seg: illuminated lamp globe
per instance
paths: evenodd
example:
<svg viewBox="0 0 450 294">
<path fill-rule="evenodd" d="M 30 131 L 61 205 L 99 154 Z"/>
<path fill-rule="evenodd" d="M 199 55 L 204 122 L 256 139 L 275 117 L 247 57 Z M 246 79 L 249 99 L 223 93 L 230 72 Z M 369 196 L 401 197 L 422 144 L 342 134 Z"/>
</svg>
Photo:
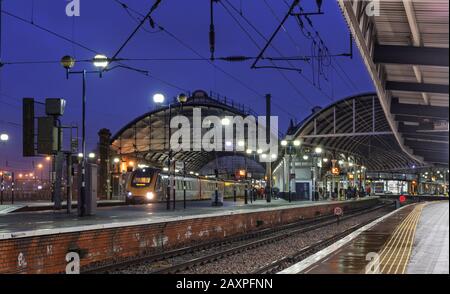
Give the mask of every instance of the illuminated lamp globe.
<svg viewBox="0 0 450 294">
<path fill-rule="evenodd" d="M 160 104 L 164 103 L 165 99 L 165 96 L 163 94 L 159 93 L 153 95 L 153 99 L 154 103 Z"/>
<path fill-rule="evenodd" d="M 94 57 L 93 62 L 94 66 L 100 68 L 106 68 L 109 64 L 108 58 L 104 55 L 99 54 Z"/>
</svg>

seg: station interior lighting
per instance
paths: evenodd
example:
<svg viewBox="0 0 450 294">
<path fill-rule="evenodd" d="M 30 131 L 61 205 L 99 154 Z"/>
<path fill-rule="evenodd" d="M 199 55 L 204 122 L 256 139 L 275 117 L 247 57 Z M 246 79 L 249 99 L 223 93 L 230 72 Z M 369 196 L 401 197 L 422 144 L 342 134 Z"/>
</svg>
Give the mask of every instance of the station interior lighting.
<svg viewBox="0 0 450 294">
<path fill-rule="evenodd" d="M 163 171 L 167 172 L 168 170 L 169 172 L 169 168 L 165 167 L 164 166 Z"/>
<path fill-rule="evenodd" d="M 232 142 L 228 141 L 226 141 L 225 144 L 227 147 L 231 147 L 232 146 Z"/>
<path fill-rule="evenodd" d="M 192 175 L 195 173 L 192 171 L 191 170 L 189 174 Z"/>
<path fill-rule="evenodd" d="M 134 162 L 133 161 L 129 161 L 128 164 L 131 168 L 132 167 L 134 166 Z"/>
<path fill-rule="evenodd" d="M 113 161 L 115 163 L 119 163 L 120 161 L 120 159 L 118 158 L 114 158 Z"/>
<path fill-rule="evenodd" d="M 106 68 L 109 64 L 108 58 L 105 55 L 99 54 L 94 57 L 93 62 L 94 66 L 100 68 Z"/>
<path fill-rule="evenodd" d="M 3 133 L 1 134 L 0 135 L 0 141 L 5 142 L 9 140 L 9 135 L 4 133 Z"/>
<path fill-rule="evenodd" d="M 315 153 L 317 154 L 321 154 L 323 151 L 324 150 L 320 147 L 316 147 L 315 149 Z"/>
<path fill-rule="evenodd" d="M 260 156 L 264 159 L 266 159 L 267 158 L 267 154 L 263 154 Z"/>
<path fill-rule="evenodd" d="M 282 146 L 287 146 L 288 142 L 286 140 L 282 140 L 281 143 Z"/>
<path fill-rule="evenodd" d="M 343 166 L 344 162 L 343 160 L 339 160 L 338 162 L 341 166 L 342 164 Z"/>
<path fill-rule="evenodd" d="M 263 152 L 263 150 L 262 149 L 258 149 L 257 152 L 258 154 L 262 154 Z"/>
<path fill-rule="evenodd" d="M 45 161 L 50 161 L 51 159 L 50 155 L 49 157 L 48 155 L 45 159 L 47 160 Z"/>
<path fill-rule="evenodd" d="M 243 141 L 238 141 L 238 146 L 241 147 L 245 146 L 245 142 Z"/>
<path fill-rule="evenodd" d="M 165 99 L 165 96 L 163 94 L 159 93 L 153 95 L 153 99 L 154 103 L 160 104 L 164 103 Z"/>
<path fill-rule="evenodd" d="M 304 160 L 308 160 L 309 156 L 308 155 L 304 155 L 303 158 Z"/>
<path fill-rule="evenodd" d="M 273 154 L 271 155 L 272 159 L 276 159 L 277 158 L 277 154 Z"/>
<path fill-rule="evenodd" d="M 199 176 L 199 173 L 195 173 L 196 176 Z"/>
<path fill-rule="evenodd" d="M 252 154 L 252 150 L 251 149 L 247 149 L 246 152 L 248 154 Z"/>
<path fill-rule="evenodd" d="M 354 164 L 351 162 L 349 162 L 349 166 L 352 167 L 353 167 Z"/>
<path fill-rule="evenodd" d="M 323 162 L 326 162 L 324 163 L 328 162 L 328 158 L 323 158 Z"/>
<path fill-rule="evenodd" d="M 78 153 L 78 157 L 81 158 L 83 158 L 83 153 Z"/>
<path fill-rule="evenodd" d="M 43 168 L 43 164 L 38 164 L 37 167 L 38 169 L 42 169 Z"/>
<path fill-rule="evenodd" d="M 95 153 L 89 153 L 88 155 L 89 159 L 90 157 L 91 159 L 96 157 Z"/>
<path fill-rule="evenodd" d="M 293 145 L 297 147 L 301 145 L 301 142 L 298 140 L 294 140 L 293 144 L 295 144 Z"/>
</svg>

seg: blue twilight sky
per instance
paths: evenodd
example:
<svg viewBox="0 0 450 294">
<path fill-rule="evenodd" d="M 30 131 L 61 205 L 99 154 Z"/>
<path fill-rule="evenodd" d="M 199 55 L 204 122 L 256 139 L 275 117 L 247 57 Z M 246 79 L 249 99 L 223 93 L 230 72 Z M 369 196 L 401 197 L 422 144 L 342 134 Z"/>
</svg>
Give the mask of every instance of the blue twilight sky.
<svg viewBox="0 0 450 294">
<path fill-rule="evenodd" d="M 293 65 L 303 69 L 302 75 L 296 72 L 271 69 L 250 70 L 251 61 L 239 63 L 214 62 L 220 69 L 214 67 L 206 61 L 127 61 L 128 64 L 150 71 L 150 78 L 136 72 L 119 69 L 109 72 L 101 79 L 91 75 L 88 80 L 88 104 L 87 116 L 89 148 L 94 148 L 97 141 L 97 133 L 100 128 L 110 128 L 113 134 L 122 126 L 153 107 L 151 98 L 154 93 L 159 92 L 171 97 L 188 90 L 192 91 L 198 89 L 211 90 L 251 107 L 259 113 L 264 113 L 264 94 L 271 93 L 274 101 L 273 113 L 279 116 L 281 130 L 285 131 L 291 118 L 299 121 L 309 114 L 314 105 L 324 106 L 344 97 L 373 90 L 373 86 L 356 48 L 354 59 L 341 57 L 333 60 L 332 66 L 324 67 L 324 75 L 317 79 L 318 62 L 310 63 L 294 61 Z M 0 132 L 7 132 L 10 136 L 10 143 L 0 146 L 0 167 L 4 167 L 7 159 L 10 167 L 23 170 L 31 170 L 31 159 L 22 159 L 21 126 L 21 101 L 23 97 L 34 97 L 38 99 L 49 97 L 62 97 L 69 101 L 63 122 L 80 124 L 81 114 L 81 78 L 75 75 L 66 81 L 64 71 L 57 61 L 64 55 L 73 55 L 78 60 L 90 59 L 95 54 L 29 24 L 3 13 L 2 20 L 1 61 L 6 62 L 35 61 L 51 61 L 51 63 L 12 65 L 5 65 L 0 71 Z M 64 11 L 69 0 L 3 0 L 3 10 L 84 45 L 96 52 L 112 56 L 135 27 L 137 14 L 126 10 L 114 0 L 81 0 L 81 16 L 69 18 Z M 198 58 L 196 54 L 181 44 L 180 41 L 205 57 L 209 57 L 209 0 L 163 0 L 153 15 L 154 20 L 181 41 L 176 40 L 167 33 L 152 29 L 147 22 L 118 57 L 126 58 Z M 256 56 L 265 42 L 244 20 L 239 14 L 234 13 L 233 6 L 265 36 L 269 37 L 287 11 L 290 0 L 221 0 L 224 6 L 215 4 L 216 56 L 228 56 L 235 55 Z M 324 15 L 311 17 L 315 29 L 320 35 L 332 54 L 348 53 L 348 29 L 336 1 L 326 0 L 323 6 Z M 297 22 L 292 16 L 273 41 L 273 45 L 285 56 L 311 55 L 313 44 L 302 33 Z M 146 14 L 154 0 L 120 0 L 137 11 Z M 302 0 L 301 4 L 305 11 L 315 10 L 315 0 Z M 248 32 L 250 37 L 238 26 L 225 8 L 226 7 Z M 266 57 L 281 57 L 273 47 L 266 52 Z M 77 63 L 76 69 L 93 69 L 89 63 Z M 277 61 L 279 66 L 289 66 L 284 62 Z M 306 22 L 305 29 L 314 32 Z M 272 65 L 267 61 L 262 61 L 261 65 Z"/>
</svg>

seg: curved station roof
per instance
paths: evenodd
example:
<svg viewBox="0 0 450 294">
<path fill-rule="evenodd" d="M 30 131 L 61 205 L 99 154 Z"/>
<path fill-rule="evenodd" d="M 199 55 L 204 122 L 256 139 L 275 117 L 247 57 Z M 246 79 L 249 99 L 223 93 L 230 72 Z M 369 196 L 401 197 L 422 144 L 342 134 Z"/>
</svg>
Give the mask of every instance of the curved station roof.
<svg viewBox="0 0 450 294">
<path fill-rule="evenodd" d="M 372 93 L 346 98 L 314 113 L 289 132 L 290 140 L 300 140 L 303 148 L 320 146 L 335 159 L 339 159 L 341 155 L 354 157 L 369 170 L 377 171 L 390 170 L 403 170 L 421 166 L 420 162 L 412 159 L 402 151 L 393 134 L 376 94 Z"/>
<path fill-rule="evenodd" d="M 164 106 L 156 109 L 137 118 L 128 124 L 112 137 L 111 143 L 111 147 L 118 155 L 136 158 L 158 167 L 162 167 L 167 164 L 169 145 L 169 119 L 178 115 L 183 115 L 189 118 L 191 126 L 191 135 L 195 126 L 193 122 L 193 108 L 201 109 L 202 119 L 212 115 L 222 118 L 226 116 L 234 116 L 238 115 L 244 118 L 250 115 L 257 117 L 257 115 L 248 108 L 224 97 L 212 97 L 214 94 L 198 90 L 189 97 L 185 103 L 173 102 L 170 106 Z M 172 153 L 172 159 L 185 163 L 185 169 L 191 171 L 198 171 L 208 163 L 218 158 L 235 155 L 242 156 L 246 156 L 253 160 L 252 156 L 248 156 L 243 152 L 223 151 L 212 152 L 200 151 L 181 151 Z M 202 137 L 207 130 L 202 128 Z M 247 140 L 247 132 L 245 132 L 245 140 Z M 225 146 L 223 146 L 222 150 L 225 150 Z"/>
</svg>

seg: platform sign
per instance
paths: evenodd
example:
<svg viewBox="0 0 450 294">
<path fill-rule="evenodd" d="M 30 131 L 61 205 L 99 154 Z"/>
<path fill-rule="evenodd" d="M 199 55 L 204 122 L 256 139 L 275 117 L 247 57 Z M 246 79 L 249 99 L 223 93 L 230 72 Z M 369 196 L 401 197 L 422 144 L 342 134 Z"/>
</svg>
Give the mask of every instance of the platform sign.
<svg viewBox="0 0 450 294">
<path fill-rule="evenodd" d="M 406 201 L 406 197 L 404 195 L 400 195 L 399 200 L 400 203 L 404 203 Z"/>
<path fill-rule="evenodd" d="M 343 215 L 343 211 L 341 207 L 335 207 L 334 210 L 334 215 L 337 216 L 341 216 Z"/>
</svg>

